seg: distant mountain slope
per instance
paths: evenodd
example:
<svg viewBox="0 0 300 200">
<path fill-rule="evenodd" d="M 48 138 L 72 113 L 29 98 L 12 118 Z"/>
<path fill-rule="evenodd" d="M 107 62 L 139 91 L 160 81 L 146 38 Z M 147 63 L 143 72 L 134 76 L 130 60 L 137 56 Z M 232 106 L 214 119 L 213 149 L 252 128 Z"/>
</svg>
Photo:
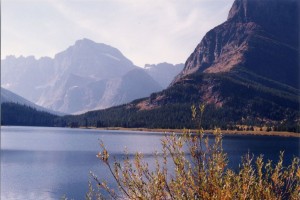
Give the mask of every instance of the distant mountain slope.
<svg viewBox="0 0 300 200">
<path fill-rule="evenodd" d="M 1 61 L 3 74 L 2 75 L 1 85 L 6 88 L 21 95 L 37 104 L 60 112 L 71 113 L 78 113 L 99 108 L 104 108 L 129 102 L 135 99 L 147 96 L 162 89 L 150 76 L 146 76 L 144 72 L 140 70 L 136 75 L 144 78 L 143 80 L 134 78 L 128 80 L 125 76 L 132 70 L 139 69 L 117 49 L 101 43 L 97 43 L 87 39 L 83 39 L 77 41 L 67 49 L 55 55 L 54 59 L 48 58 L 42 58 L 37 60 L 33 57 L 22 57 L 16 58 L 11 56 Z M 119 90 L 130 89 L 125 85 L 121 85 L 124 83 L 129 84 L 133 87 L 130 90 L 133 94 L 126 92 L 126 97 L 120 98 Z M 145 90 L 139 90 L 140 85 L 145 85 Z M 110 100 L 103 100 L 107 98 Z"/>
<path fill-rule="evenodd" d="M 21 105 L 24 105 L 33 109 L 36 109 L 37 111 L 41 111 L 50 113 L 54 115 L 63 115 L 63 113 L 56 112 L 45 108 L 37 105 L 18 95 L 12 92 L 1 87 L 1 104 L 4 103 L 13 103 Z"/>
<path fill-rule="evenodd" d="M 15 93 L 16 93 L 29 100 L 36 103 L 40 97 L 41 94 L 46 87 L 46 83 L 50 81 L 54 76 L 53 59 L 46 57 L 41 58 L 37 60 L 33 56 L 25 57 L 21 56 L 17 58 L 14 56 L 9 56 L 2 60 L 1 61 L 1 87 L 5 88 Z"/>
<path fill-rule="evenodd" d="M 211 30 L 207 33 L 187 60 L 183 70 L 166 90 L 153 94 L 149 97 L 120 106 L 102 111 L 89 112 L 83 115 L 70 117 L 65 120 L 75 121 L 85 118 L 92 124 L 99 124 L 105 126 L 114 126 L 172 128 L 195 127 L 191 119 L 190 108 L 192 104 L 205 103 L 206 107 L 203 124 L 205 128 L 212 128 L 218 126 L 227 129 L 232 129 L 237 125 L 243 124 L 261 126 L 269 126 L 276 130 L 300 131 L 300 112 L 299 107 L 300 103 L 299 76 L 299 9 L 299 0 L 236 0 L 229 13 L 227 21 Z"/>
<path fill-rule="evenodd" d="M 161 85 L 164 89 L 168 87 L 174 78 L 176 76 L 181 72 L 184 67 L 184 64 L 177 64 L 175 65 L 167 63 L 163 62 L 165 63 L 161 63 L 154 65 L 153 63 L 152 65 L 148 64 L 145 65 L 144 68 L 149 75 Z"/>
<path fill-rule="evenodd" d="M 101 98 L 96 108 L 101 109 L 113 106 L 118 105 L 129 102 L 136 99 L 149 96 L 149 94 L 162 90 L 162 87 L 147 74 L 142 68 L 137 68 L 132 70 L 127 73 L 120 79 L 114 79 L 106 83 L 106 89 Z"/>
</svg>

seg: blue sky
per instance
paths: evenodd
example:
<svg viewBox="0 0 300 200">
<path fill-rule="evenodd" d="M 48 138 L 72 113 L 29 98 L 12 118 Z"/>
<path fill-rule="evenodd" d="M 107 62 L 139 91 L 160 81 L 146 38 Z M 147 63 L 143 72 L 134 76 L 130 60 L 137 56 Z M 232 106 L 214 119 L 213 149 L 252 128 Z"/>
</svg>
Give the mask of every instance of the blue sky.
<svg viewBox="0 0 300 200">
<path fill-rule="evenodd" d="M 64 50 L 78 39 L 87 38 L 99 43 L 104 43 L 117 48 L 128 58 L 134 62 L 137 66 L 144 66 L 144 64 L 155 64 L 161 62 L 180 63 L 184 63 L 187 58 L 193 51 L 207 31 L 225 21 L 233 0 L 2 0 L 1 3 L 1 52 L 2 60 L 6 55 L 26 56 L 33 55 L 37 58 L 44 56 L 48 56 L 53 57 L 57 53 Z"/>
</svg>

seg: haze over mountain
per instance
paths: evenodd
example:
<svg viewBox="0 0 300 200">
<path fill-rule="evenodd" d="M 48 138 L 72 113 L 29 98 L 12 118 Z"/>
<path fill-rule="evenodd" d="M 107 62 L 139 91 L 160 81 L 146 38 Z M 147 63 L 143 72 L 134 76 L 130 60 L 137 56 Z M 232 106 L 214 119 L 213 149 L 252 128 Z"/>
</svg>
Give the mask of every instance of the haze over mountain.
<svg viewBox="0 0 300 200">
<path fill-rule="evenodd" d="M 25 57 L 21 56 L 17 58 L 14 56 L 7 56 L 5 60 L 1 60 L 1 86 L 33 102 L 37 102 L 44 88 L 46 83 L 52 79 L 54 75 L 53 63 L 53 59 L 46 57 L 41 58 L 37 60 L 33 56 Z"/>
<path fill-rule="evenodd" d="M 63 115 L 63 113 L 56 112 L 45 108 L 37 105 L 18 95 L 12 92 L 1 87 L 1 104 L 4 103 L 12 103 L 17 104 L 21 106 L 23 105 L 29 107 L 33 108 L 31 109 L 36 109 L 37 111 L 41 111 L 50 113 L 56 115 Z"/>
<path fill-rule="evenodd" d="M 272 127 L 277 130 L 287 130 L 294 131 L 299 130 L 300 114 L 299 107 L 300 103 L 299 76 L 299 1 L 295 0 L 235 0 L 225 22 L 209 31 L 207 33 L 187 60 L 184 68 L 167 89 L 152 95 L 148 98 L 131 102 L 125 106 L 121 106 L 101 111 L 87 113 L 71 120 L 86 118 L 92 122 L 107 126 L 119 126 L 138 127 L 179 128 L 195 126 L 191 119 L 190 108 L 192 104 L 205 103 L 206 107 L 203 123 L 206 129 L 218 126 L 227 129 L 241 124 Z"/>
<path fill-rule="evenodd" d="M 2 76 L 1 85 L 6 88 L 44 107 L 58 111 L 68 113 L 76 113 L 96 109 L 100 109 L 125 103 L 135 99 L 147 96 L 154 92 L 160 91 L 163 88 L 155 81 L 143 70 L 136 66 L 117 49 L 107 45 L 99 43 L 86 39 L 83 39 L 78 41 L 66 50 L 55 55 L 54 59 L 45 57 L 37 60 L 32 56 L 27 58 L 21 57 L 17 58 L 10 56 L 1 61 L 2 69 Z M 134 73 L 136 77 L 131 77 Z"/>
<path fill-rule="evenodd" d="M 184 67 L 184 64 L 178 64 L 174 65 L 169 63 L 163 62 L 165 63 L 153 64 L 146 64 L 144 67 L 144 68 L 148 74 L 164 88 L 164 89 L 168 87 L 174 78 L 176 76 L 181 72 Z"/>
</svg>

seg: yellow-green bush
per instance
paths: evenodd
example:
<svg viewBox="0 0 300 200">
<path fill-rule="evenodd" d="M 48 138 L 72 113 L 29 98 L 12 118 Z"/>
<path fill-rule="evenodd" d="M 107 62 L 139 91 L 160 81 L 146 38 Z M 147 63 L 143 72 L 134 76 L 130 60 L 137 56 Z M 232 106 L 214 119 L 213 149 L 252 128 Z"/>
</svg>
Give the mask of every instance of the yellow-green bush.
<svg viewBox="0 0 300 200">
<path fill-rule="evenodd" d="M 275 165 L 270 161 L 264 164 L 262 155 L 255 159 L 248 154 L 242 160 L 240 168 L 237 172 L 228 168 L 227 163 L 228 163 L 227 156 L 222 147 L 222 136 L 220 128 L 214 131 L 215 138 L 213 144 L 209 144 L 208 137 L 204 135 L 203 129 L 199 128 L 198 133 L 192 133 L 186 129 L 182 135 L 174 135 L 166 136 L 162 141 L 162 154 L 154 154 L 156 162 L 154 170 L 150 170 L 149 164 L 143 161 L 143 155 L 139 153 L 136 154 L 134 159 L 130 160 L 128 155 L 121 163 L 115 160 L 112 161 L 103 143 L 101 145 L 102 151 L 98 153 L 97 157 L 108 167 L 118 186 L 117 191 L 111 189 L 107 183 L 101 181 L 92 173 L 93 178 L 97 184 L 97 191 L 93 188 L 91 182 L 86 198 L 89 199 L 141 199 L 145 200 L 168 199 L 208 199 L 251 199 L 255 200 L 260 199 L 300 199 L 300 173 L 299 158 L 294 158 L 291 165 L 287 167 L 283 167 L 283 153 L 280 153 L 279 160 Z M 192 110 L 193 119 L 197 118 L 196 108 L 193 105 Z M 200 123 L 205 106 L 200 106 Z M 169 168 L 171 162 L 174 167 Z"/>
<path fill-rule="evenodd" d="M 283 153 L 281 153 L 277 164 L 272 164 L 272 160 L 264 164 L 262 155 L 256 159 L 254 164 L 253 158 L 247 155 L 243 158 L 241 166 L 238 172 L 233 171 L 227 167 L 227 157 L 222 148 L 222 135 L 219 129 L 215 129 L 215 143 L 209 146 L 208 137 L 204 136 L 202 130 L 197 134 L 192 134 L 186 130 L 182 136 L 173 135 L 165 137 L 162 141 L 162 155 L 156 155 L 156 165 L 155 170 L 151 171 L 148 163 L 143 162 L 143 155 L 139 153 L 136 154 L 134 160 L 130 161 L 128 157 L 124 159 L 122 164 L 116 161 L 111 162 L 109 155 L 102 142 L 102 151 L 96 156 L 109 168 L 112 175 L 119 186 L 117 192 L 110 188 L 106 183 L 101 181 L 93 174 L 93 177 L 99 187 L 96 193 L 91 185 L 87 195 L 87 199 L 176 199 L 265 199 L 300 199 L 300 175 L 299 158 L 294 158 L 291 165 L 287 167 L 282 166 L 283 158 Z M 171 171 L 166 164 L 170 158 L 174 166 Z M 104 190 L 107 193 L 105 198 L 101 194 Z"/>
</svg>

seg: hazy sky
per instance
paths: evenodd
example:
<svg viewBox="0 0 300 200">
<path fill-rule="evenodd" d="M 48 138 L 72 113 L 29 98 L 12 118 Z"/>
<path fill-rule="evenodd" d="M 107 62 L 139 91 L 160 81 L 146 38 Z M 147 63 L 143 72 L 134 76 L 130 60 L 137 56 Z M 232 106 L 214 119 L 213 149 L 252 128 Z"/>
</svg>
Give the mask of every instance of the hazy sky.
<svg viewBox="0 0 300 200">
<path fill-rule="evenodd" d="M 189 55 L 190 55 L 207 31 L 225 21 L 233 0 L 2 0 L 1 3 L 1 54 L 2 58 L 8 55 L 24 56 L 33 55 L 37 57 L 46 56 L 54 57 L 55 54 L 66 49 L 69 46 L 74 44 L 77 39 L 87 38 L 99 43 L 104 43 L 117 48 L 128 58 L 134 62 L 137 66 L 144 66 L 145 63 L 154 64 L 161 62 L 180 63 L 184 63 Z"/>
</svg>

